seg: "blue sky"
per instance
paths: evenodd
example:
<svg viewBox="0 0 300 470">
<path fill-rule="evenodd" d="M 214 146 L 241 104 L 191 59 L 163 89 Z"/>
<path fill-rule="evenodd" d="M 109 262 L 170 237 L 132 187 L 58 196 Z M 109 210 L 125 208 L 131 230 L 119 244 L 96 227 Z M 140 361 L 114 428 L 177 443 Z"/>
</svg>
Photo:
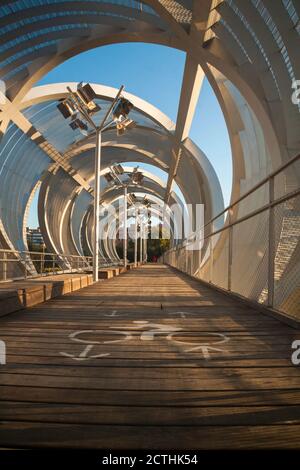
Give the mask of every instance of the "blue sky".
<svg viewBox="0 0 300 470">
<path fill-rule="evenodd" d="M 185 59 L 185 54 L 181 51 L 162 46 L 136 43 L 120 44 L 101 47 L 81 54 L 67 61 L 52 71 L 41 80 L 38 84 L 72 81 L 94 82 L 118 88 L 123 83 L 127 91 L 136 95 L 151 103 L 160 109 L 175 122 L 176 118 Z M 212 90 L 207 80 L 205 80 L 198 103 L 190 135 L 195 142 L 205 153 L 214 167 L 220 181 L 226 206 L 229 202 L 232 177 L 231 150 L 225 122 L 220 108 Z M 28 225 L 33 227 L 38 225 L 37 218 L 36 199 L 35 197 L 30 210 Z"/>
</svg>

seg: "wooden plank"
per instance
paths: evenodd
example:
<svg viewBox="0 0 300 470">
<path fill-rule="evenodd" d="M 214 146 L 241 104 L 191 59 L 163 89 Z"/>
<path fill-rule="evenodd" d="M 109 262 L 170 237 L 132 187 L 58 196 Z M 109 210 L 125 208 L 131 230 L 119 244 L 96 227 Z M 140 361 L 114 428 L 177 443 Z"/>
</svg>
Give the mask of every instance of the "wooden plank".
<svg viewBox="0 0 300 470">
<path fill-rule="evenodd" d="M 161 390 L 149 391 L 123 390 L 119 391 L 109 390 L 100 390 L 74 388 L 72 393 L 65 393 L 64 389 L 58 388 L 38 387 L 0 386 L 0 399 L 2 403 L 13 400 L 27 402 L 62 403 L 79 404 L 123 406 L 164 406 L 168 407 L 171 405 L 176 408 L 185 407 L 207 407 L 232 406 L 236 407 L 245 406 L 283 406 L 300 405 L 300 390 L 265 390 L 261 389 L 237 391 L 233 389 L 229 391 L 211 390 L 213 391 L 177 391 L 179 390 L 167 391 Z"/>
<path fill-rule="evenodd" d="M 101 361 L 85 362 L 77 365 L 77 367 L 92 367 L 96 365 L 103 367 L 137 367 L 141 366 L 144 368 L 158 367 L 162 368 L 175 367 L 179 367 L 192 368 L 196 366 L 200 367 L 211 368 L 243 367 L 244 368 L 269 367 L 267 368 L 279 367 L 294 368 L 289 357 L 284 359 L 268 358 L 264 356 L 251 359 L 247 358 L 241 359 L 240 356 L 236 357 L 232 356 L 229 358 L 213 358 L 208 361 L 202 358 L 191 361 L 190 358 L 179 358 L 181 357 L 165 358 L 162 362 L 161 358 L 145 357 L 140 358 L 134 357 L 125 357 L 121 354 L 117 355 L 109 356 L 101 358 Z M 54 365 L 58 367 L 66 365 L 74 365 L 74 360 L 66 357 L 61 357 L 57 360 L 58 356 L 20 355 L 8 355 L 8 363 L 18 365 L 22 364 L 31 365 Z"/>
<path fill-rule="evenodd" d="M 144 368 L 143 366 L 129 367 L 121 366 L 101 367 L 101 362 L 98 366 L 92 365 L 88 367 L 82 366 L 57 366 L 47 367 L 38 365 L 29 367 L 24 366 L 10 365 L 4 366 L 2 373 L 8 374 L 50 376 L 76 377 L 103 378 L 112 378 L 116 377 L 130 380 L 135 379 L 149 379 L 153 380 L 181 378 L 183 380 L 187 380 L 196 379 L 201 380 L 229 378 L 239 379 L 248 378 L 252 379 L 269 377 L 274 378 L 295 377 L 299 377 L 299 372 L 296 367 L 274 367 L 270 368 L 258 367 L 229 367 L 225 368 L 221 367 L 208 368 L 199 366 L 186 368 L 185 366 L 169 367 L 152 367 Z"/>
<path fill-rule="evenodd" d="M 183 426 L 210 426 L 253 425 L 300 424 L 300 406 L 244 406 L 232 407 L 228 406 L 208 407 L 197 407 L 147 406 L 106 406 L 79 404 L 56 404 L 28 403 L 11 401 L 1 402 L 0 413 L 0 421 L 12 420 L 11 409 L 14 413 L 13 421 L 41 422 L 46 423 L 85 424 L 112 425 L 142 425 L 147 422 L 147 426 L 175 426 L 179 423 Z"/>
<path fill-rule="evenodd" d="M 0 385 L 9 385 L 36 386 L 71 389 L 75 387 L 88 389 L 111 390 L 122 390 L 125 388 L 128 390 L 181 390 L 179 391 L 192 390 L 250 390 L 259 388 L 272 389 L 294 389 L 300 387 L 300 376 L 296 377 L 264 377 L 244 378 L 217 377 L 213 379 L 207 379 L 195 378 L 183 379 L 179 373 L 177 378 L 162 378 L 155 380 L 152 378 L 143 378 L 141 379 L 133 377 L 120 378 L 116 376 L 111 378 L 77 377 L 45 376 L 26 374 L 21 375 L 2 373 L 0 377 Z"/>
<path fill-rule="evenodd" d="M 152 448 L 157 450 L 192 449 L 254 449 L 269 448 L 276 449 L 280 448 L 293 449 L 299 447 L 300 435 L 300 425 L 291 425 L 257 426 L 253 427 L 245 426 L 151 426 L 76 425 L 35 423 L 15 421 L 17 422 L 1 422 L 0 427 L 0 440 L 3 446 L 10 447 L 22 442 L 22 447 L 64 448 L 107 449 L 147 449 Z"/>
</svg>

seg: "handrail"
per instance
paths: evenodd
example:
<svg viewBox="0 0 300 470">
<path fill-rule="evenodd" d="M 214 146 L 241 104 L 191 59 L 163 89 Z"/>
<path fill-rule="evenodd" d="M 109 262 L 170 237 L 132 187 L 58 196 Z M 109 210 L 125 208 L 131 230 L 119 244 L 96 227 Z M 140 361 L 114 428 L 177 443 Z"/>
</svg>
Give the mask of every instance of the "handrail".
<svg viewBox="0 0 300 470">
<path fill-rule="evenodd" d="M 0 252 L 13 253 L 17 253 L 34 254 L 43 255 L 60 256 L 78 258 L 82 259 L 83 258 L 88 259 L 92 259 L 92 256 L 78 255 L 65 254 L 59 253 L 55 253 L 40 251 L 21 250 L 17 250 L 7 249 L 0 248 Z"/>
<path fill-rule="evenodd" d="M 235 206 L 265 184 L 271 180 L 285 169 L 300 159 L 300 154 L 297 155 L 271 173 L 232 203 L 215 216 L 209 220 L 209 221 L 202 225 L 200 231 L 202 231 L 208 226 L 220 217 L 231 210 Z M 228 223 L 221 228 L 213 232 L 211 232 L 206 236 L 202 237 L 205 239 L 217 234 L 221 232 L 225 229 L 236 224 L 248 219 L 266 210 L 271 207 L 275 206 L 283 202 L 287 199 L 297 196 L 300 192 L 300 189 L 289 193 L 279 198 L 274 201 L 270 201 L 266 204 L 242 217 L 235 221 Z M 168 251 L 173 251 L 181 247 L 188 242 L 193 243 L 195 240 L 195 233 L 194 233 L 175 246 L 169 249 Z"/>
<path fill-rule="evenodd" d="M 300 159 L 300 154 L 298 154 L 298 155 L 294 157 L 275 170 L 245 193 L 232 203 L 229 205 L 218 214 L 212 218 L 205 224 L 204 224 L 202 228 L 204 228 L 234 207 L 236 205 L 243 200 L 262 186 L 264 185 L 280 173 L 285 169 L 294 163 L 299 159 Z"/>
<path fill-rule="evenodd" d="M 19 250 L 0 248 L 0 283 L 15 279 L 24 279 L 70 272 L 80 272 L 90 270 L 92 270 L 92 265 L 93 257 L 91 256 L 55 253 L 41 251 Z M 23 272 L 23 276 L 19 276 L 20 273 L 16 273 L 13 267 L 13 273 L 10 277 L 8 274 L 8 265 L 18 263 L 20 268 Z M 117 263 L 104 259 L 101 264 L 100 268 L 116 265 Z"/>
<path fill-rule="evenodd" d="M 187 273 L 230 293 L 234 293 L 257 305 L 262 305 L 279 311 L 286 316 L 295 314 L 297 307 L 297 280 L 294 284 L 289 278 L 296 279 L 295 270 L 300 269 L 295 264 L 299 240 L 300 216 L 298 201 L 300 190 L 299 184 L 292 179 L 291 187 L 284 185 L 283 190 L 276 194 L 274 180 L 276 176 L 300 159 L 298 155 L 275 170 L 195 232 L 191 236 L 186 238 L 163 254 L 162 260 L 182 271 Z M 251 204 L 242 212 L 238 212 L 233 219 L 231 212 L 220 228 L 211 223 L 230 210 L 244 200 L 268 182 L 268 192 L 256 207 Z M 234 261 L 237 255 L 242 256 L 248 253 L 250 247 L 250 253 L 255 255 L 254 264 L 250 270 L 255 266 L 261 270 L 258 278 L 253 279 L 253 272 L 249 278 L 247 265 L 251 265 L 252 259 L 247 259 L 246 268 L 243 272 L 246 277 L 239 279 L 239 267 Z M 255 231 L 254 235 L 258 237 L 258 245 L 253 244 L 253 236 L 248 240 L 247 227 L 240 232 L 234 232 L 234 227 L 263 213 L 267 213 L 267 217 L 254 223 Z M 242 244 L 237 249 L 237 254 L 234 255 L 236 244 L 234 234 L 238 234 L 243 237 Z M 278 297 L 278 289 L 281 283 L 287 283 L 288 278 L 289 290 L 285 287 Z M 227 238 L 219 236 L 215 241 L 213 237 L 227 232 Z M 190 254 L 194 250 L 198 252 L 195 256 Z M 282 206 L 282 210 L 276 211 L 277 206 Z M 211 224 L 210 230 L 203 229 Z M 192 246 L 196 242 L 202 242 Z M 289 299 L 289 303 L 284 303 Z"/>
</svg>

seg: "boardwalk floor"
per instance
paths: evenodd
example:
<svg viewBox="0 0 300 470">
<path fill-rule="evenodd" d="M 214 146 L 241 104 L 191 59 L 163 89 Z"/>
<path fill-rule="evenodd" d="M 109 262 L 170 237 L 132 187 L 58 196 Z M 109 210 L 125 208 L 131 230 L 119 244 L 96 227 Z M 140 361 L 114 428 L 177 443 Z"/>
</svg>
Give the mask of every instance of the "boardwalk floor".
<svg viewBox="0 0 300 470">
<path fill-rule="evenodd" d="M 189 449 L 300 447 L 300 367 L 291 365 L 292 341 L 300 338 L 300 332 L 289 327 L 164 266 L 147 265 L 117 278 L 108 280 L 0 319 L 0 338 L 7 343 L 7 364 L 0 366 L 0 447 L 63 447 L 123 449 L 129 448 L 158 449 Z"/>
</svg>

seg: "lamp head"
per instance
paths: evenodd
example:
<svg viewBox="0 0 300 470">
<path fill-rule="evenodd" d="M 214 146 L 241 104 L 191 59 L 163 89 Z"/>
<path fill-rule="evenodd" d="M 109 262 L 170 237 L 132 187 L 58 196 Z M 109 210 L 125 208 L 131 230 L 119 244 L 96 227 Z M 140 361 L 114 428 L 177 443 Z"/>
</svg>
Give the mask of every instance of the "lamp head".
<svg viewBox="0 0 300 470">
<path fill-rule="evenodd" d="M 59 104 L 57 106 L 58 109 L 65 119 L 67 119 L 72 116 L 76 113 L 76 108 L 74 104 L 71 100 L 67 99 L 63 100 L 60 100 Z"/>
<path fill-rule="evenodd" d="M 114 120 L 118 120 L 122 115 L 125 119 L 127 117 L 133 107 L 133 104 L 128 100 L 122 97 L 120 97 L 117 101 L 113 108 L 112 112 Z"/>
</svg>

